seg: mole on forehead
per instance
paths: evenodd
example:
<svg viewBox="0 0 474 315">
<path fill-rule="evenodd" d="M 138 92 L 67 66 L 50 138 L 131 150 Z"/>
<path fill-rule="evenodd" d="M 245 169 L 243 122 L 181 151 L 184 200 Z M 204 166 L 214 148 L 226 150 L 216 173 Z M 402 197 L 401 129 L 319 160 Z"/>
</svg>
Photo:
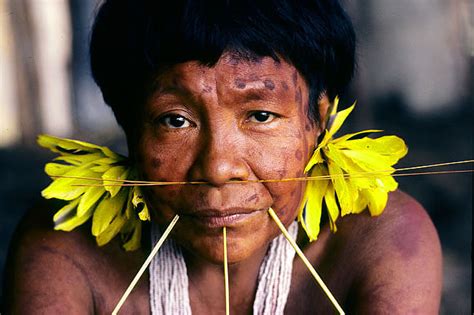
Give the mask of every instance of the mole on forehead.
<svg viewBox="0 0 474 315">
<path fill-rule="evenodd" d="M 273 91 L 275 88 L 275 81 L 271 79 L 267 78 L 257 78 L 259 79 L 251 78 L 247 79 L 240 77 L 238 77 L 234 79 L 233 86 L 235 89 L 243 91 L 254 90 L 259 90 L 266 91 L 264 90 Z"/>
</svg>

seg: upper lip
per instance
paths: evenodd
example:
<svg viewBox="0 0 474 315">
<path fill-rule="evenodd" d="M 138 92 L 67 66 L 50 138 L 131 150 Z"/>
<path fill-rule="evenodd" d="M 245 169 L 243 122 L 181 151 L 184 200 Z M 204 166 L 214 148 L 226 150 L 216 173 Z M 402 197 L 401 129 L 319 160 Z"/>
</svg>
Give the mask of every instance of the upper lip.
<svg viewBox="0 0 474 315">
<path fill-rule="evenodd" d="M 224 217 L 239 214 L 248 214 L 259 211 L 262 211 L 263 209 L 246 208 L 242 208 L 237 208 L 215 209 L 204 209 L 196 210 L 186 214 L 186 215 L 205 218 L 206 217 Z"/>
</svg>

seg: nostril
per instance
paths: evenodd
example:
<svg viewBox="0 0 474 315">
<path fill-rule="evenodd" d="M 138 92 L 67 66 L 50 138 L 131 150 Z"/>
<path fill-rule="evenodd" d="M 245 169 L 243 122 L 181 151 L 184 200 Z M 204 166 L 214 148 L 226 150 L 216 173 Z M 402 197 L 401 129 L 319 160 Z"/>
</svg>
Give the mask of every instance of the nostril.
<svg viewBox="0 0 474 315">
<path fill-rule="evenodd" d="M 246 165 L 238 165 L 238 163 L 233 163 L 231 164 L 225 166 L 224 168 L 222 164 L 220 165 L 207 165 L 203 166 L 195 165 L 192 170 L 191 177 L 190 179 L 194 181 L 200 181 L 208 183 L 214 186 L 221 186 L 227 183 L 232 182 L 240 182 L 244 181 L 248 179 L 248 173 Z"/>
<path fill-rule="evenodd" d="M 204 144 L 191 167 L 189 175 L 190 179 L 194 180 L 199 179 L 214 186 L 220 186 L 230 182 L 244 181 L 248 178 L 250 170 L 249 166 L 236 147 L 229 149 L 228 146 L 222 146 L 222 133 L 219 137 L 215 135 L 209 139 L 208 138 L 205 146 Z"/>
</svg>

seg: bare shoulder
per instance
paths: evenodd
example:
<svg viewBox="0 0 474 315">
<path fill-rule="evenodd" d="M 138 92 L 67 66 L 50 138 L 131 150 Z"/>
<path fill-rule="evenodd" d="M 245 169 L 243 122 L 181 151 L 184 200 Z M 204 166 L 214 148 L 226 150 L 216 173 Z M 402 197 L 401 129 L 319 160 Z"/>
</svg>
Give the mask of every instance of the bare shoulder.
<svg viewBox="0 0 474 315">
<path fill-rule="evenodd" d="M 345 222 L 348 226 L 341 226 L 341 231 L 345 228 L 353 233 L 352 237 L 356 244 L 357 250 L 352 252 L 350 259 L 358 264 L 358 273 L 353 280 L 354 285 L 352 301 L 352 307 L 356 313 L 425 314 L 437 314 L 439 310 L 442 276 L 442 260 L 440 242 L 435 228 L 425 209 L 415 199 L 399 190 L 389 195 L 389 201 L 383 214 L 375 218 L 354 216 Z"/>
<path fill-rule="evenodd" d="M 347 215 L 337 220 L 337 233 L 331 233 L 327 223 L 322 228 L 318 240 L 306 246 L 305 253 L 343 309 L 349 314 L 438 314 L 441 291 L 442 268 L 440 243 L 434 225 L 424 208 L 410 196 L 399 191 L 390 194 L 385 211 L 379 217 L 371 217 L 367 211 L 357 215 Z M 309 276 L 305 266 L 300 260 L 296 259 L 293 266 L 292 285 L 286 309 L 288 314 L 297 313 L 305 314 L 317 311 L 322 314 L 331 313 L 334 309 L 329 300 Z M 300 297 L 306 297 L 303 304 Z"/>
<path fill-rule="evenodd" d="M 110 312 L 138 268 L 143 256 L 141 251 L 130 253 L 124 252 L 116 240 L 103 247 L 98 247 L 90 233 L 90 227 L 86 225 L 70 232 L 54 231 L 52 223 L 52 212 L 48 205 L 42 205 L 29 211 L 18 227 L 13 241 L 10 248 L 7 264 L 5 289 L 6 293 L 5 302 L 7 310 L 12 313 L 33 314 L 65 313 L 72 314 L 99 313 Z M 146 291 L 147 282 L 143 280 L 141 284 L 142 290 L 138 290 L 135 297 L 137 301 L 143 302 L 138 293 Z M 134 307 L 134 302 L 128 307 Z"/>
</svg>

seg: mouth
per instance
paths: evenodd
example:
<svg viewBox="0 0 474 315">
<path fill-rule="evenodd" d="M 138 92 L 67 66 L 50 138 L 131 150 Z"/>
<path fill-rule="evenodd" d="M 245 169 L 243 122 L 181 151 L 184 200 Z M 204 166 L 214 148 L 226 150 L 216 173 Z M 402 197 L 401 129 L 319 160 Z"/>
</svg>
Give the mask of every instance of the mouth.
<svg viewBox="0 0 474 315">
<path fill-rule="evenodd" d="M 192 220 L 196 224 L 200 225 L 207 228 L 218 228 L 235 226 L 241 224 L 255 216 L 265 211 L 265 209 L 231 209 L 221 210 L 207 209 L 205 210 L 197 211 L 190 214 L 183 215 Z"/>
</svg>

